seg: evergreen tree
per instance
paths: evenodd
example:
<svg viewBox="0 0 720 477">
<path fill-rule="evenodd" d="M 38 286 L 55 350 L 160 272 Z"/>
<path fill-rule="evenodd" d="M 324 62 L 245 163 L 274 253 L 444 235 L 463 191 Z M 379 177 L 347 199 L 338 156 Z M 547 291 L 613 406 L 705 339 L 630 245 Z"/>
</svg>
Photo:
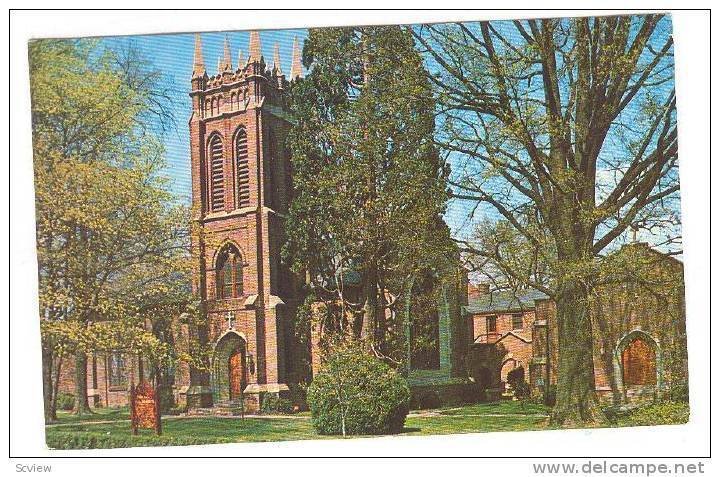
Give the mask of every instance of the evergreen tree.
<svg viewBox="0 0 720 477">
<path fill-rule="evenodd" d="M 447 172 L 433 144 L 435 104 L 421 58 L 415 50 L 411 34 L 402 27 L 382 27 L 312 29 L 303 51 L 304 64 L 311 71 L 306 78 L 294 83 L 291 94 L 296 123 L 289 137 L 294 169 L 294 196 L 287 224 L 288 241 L 283 253 L 297 272 L 305 273 L 312 290 L 312 299 L 327 297 L 329 301 L 340 302 L 341 311 L 332 326 L 347 336 L 366 340 L 372 349 L 387 356 L 390 330 L 402 331 L 387 321 L 389 311 L 416 274 L 446 262 L 453 252 L 448 230 L 442 220 L 447 198 L 446 182 Z M 360 281 L 353 294 L 348 282 Z"/>
</svg>

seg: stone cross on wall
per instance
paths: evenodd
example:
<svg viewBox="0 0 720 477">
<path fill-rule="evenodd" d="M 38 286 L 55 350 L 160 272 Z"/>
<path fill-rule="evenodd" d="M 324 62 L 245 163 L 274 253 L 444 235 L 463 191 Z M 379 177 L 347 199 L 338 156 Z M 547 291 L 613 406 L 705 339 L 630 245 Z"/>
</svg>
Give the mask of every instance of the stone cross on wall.
<svg viewBox="0 0 720 477">
<path fill-rule="evenodd" d="M 228 329 L 234 329 L 235 320 L 235 316 L 233 312 L 232 311 L 228 311 L 227 313 L 226 311 L 226 316 L 228 327 Z"/>
</svg>

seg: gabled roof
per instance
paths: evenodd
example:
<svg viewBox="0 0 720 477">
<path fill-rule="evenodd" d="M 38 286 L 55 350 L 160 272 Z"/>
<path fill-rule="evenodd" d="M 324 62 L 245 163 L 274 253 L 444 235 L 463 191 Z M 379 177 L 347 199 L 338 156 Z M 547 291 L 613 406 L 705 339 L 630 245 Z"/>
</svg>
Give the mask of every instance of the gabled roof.
<svg viewBox="0 0 720 477">
<path fill-rule="evenodd" d="M 471 314 L 531 310 L 535 307 L 535 301 L 549 298 L 545 293 L 532 289 L 528 290 L 508 291 L 499 291 L 477 297 L 470 298 L 468 304 L 464 309 L 466 313 Z"/>
</svg>

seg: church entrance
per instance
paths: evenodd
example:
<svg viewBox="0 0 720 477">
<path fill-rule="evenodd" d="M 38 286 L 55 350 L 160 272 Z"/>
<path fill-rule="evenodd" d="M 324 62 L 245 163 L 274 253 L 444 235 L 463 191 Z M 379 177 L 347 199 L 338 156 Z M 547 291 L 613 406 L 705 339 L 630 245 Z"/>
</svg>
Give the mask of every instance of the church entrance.
<svg viewBox="0 0 720 477">
<path fill-rule="evenodd" d="M 632 340 L 623 351 L 621 355 L 624 382 L 626 386 L 656 385 L 657 381 L 656 360 L 656 355 L 655 351 L 647 341 L 639 337 Z"/>
<path fill-rule="evenodd" d="M 229 383 L 229 394 L 230 400 L 236 400 L 240 399 L 244 385 L 245 385 L 244 380 L 244 355 L 243 350 L 238 347 L 232 351 L 228 361 Z"/>
<path fill-rule="evenodd" d="M 211 386 L 213 394 L 213 402 L 218 403 L 233 401 L 239 401 L 242 397 L 242 393 L 247 384 L 246 347 L 245 341 L 237 332 L 232 331 L 225 334 L 217 343 L 213 355 L 213 363 L 211 377 Z"/>
</svg>

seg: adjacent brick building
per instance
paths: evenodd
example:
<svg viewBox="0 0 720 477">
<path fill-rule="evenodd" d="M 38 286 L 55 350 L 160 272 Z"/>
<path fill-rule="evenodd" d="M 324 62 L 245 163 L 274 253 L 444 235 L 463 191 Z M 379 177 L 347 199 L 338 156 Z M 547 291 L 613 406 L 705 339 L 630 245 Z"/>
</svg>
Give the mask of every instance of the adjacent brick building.
<svg viewBox="0 0 720 477">
<path fill-rule="evenodd" d="M 683 268 L 680 261 L 657 252 L 641 242 L 624 247 L 619 253 L 629 256 L 644 273 L 637 279 L 600 287 L 590 299 L 590 313 L 594 331 L 593 346 L 596 392 L 603 401 L 619 404 L 638 399 L 653 397 L 669 392 L 673 387 L 687 385 L 687 348 L 685 330 Z M 469 302 L 465 312 L 472 325 L 474 339 L 468 357 L 468 369 L 471 376 L 492 398 L 510 390 L 507 377 L 511 370 L 521 368 L 533 394 L 542 394 L 557 383 L 557 362 L 558 356 L 557 323 L 554 302 L 545 294 L 534 290 L 490 292 L 488 287 L 479 290 L 471 285 Z"/>
</svg>

